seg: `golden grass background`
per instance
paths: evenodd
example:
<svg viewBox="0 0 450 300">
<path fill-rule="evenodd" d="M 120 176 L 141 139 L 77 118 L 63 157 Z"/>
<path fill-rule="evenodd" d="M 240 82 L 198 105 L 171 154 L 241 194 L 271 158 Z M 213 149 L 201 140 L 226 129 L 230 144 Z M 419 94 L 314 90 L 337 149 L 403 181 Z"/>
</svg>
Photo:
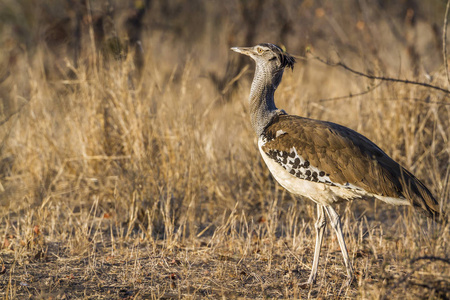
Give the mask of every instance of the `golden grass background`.
<svg viewBox="0 0 450 300">
<path fill-rule="evenodd" d="M 141 299 L 194 298 L 281 298 L 444 299 L 450 297 L 449 226 L 435 224 L 414 215 L 413 211 L 377 202 L 361 201 L 338 206 L 356 277 L 351 287 L 342 287 L 346 273 L 335 234 L 327 228 L 317 284 L 304 289 L 298 286 L 308 278 L 313 255 L 315 206 L 311 201 L 292 197 L 273 180 L 260 157 L 249 120 L 247 100 L 254 66 L 250 60 L 228 50 L 232 46 L 249 46 L 263 41 L 284 45 L 289 53 L 310 58 L 298 60 L 293 72 L 287 71 L 276 95 L 276 105 L 290 113 L 339 123 L 361 132 L 423 181 L 439 200 L 443 211 L 448 211 L 450 165 L 450 104 L 448 94 L 419 86 L 370 80 L 313 60 L 311 53 L 334 62 L 341 62 L 365 73 L 424 82 L 445 88 L 449 86 L 443 66 L 442 37 L 445 3 L 441 1 L 378 1 L 231 1 L 138 1 L 127 3 L 111 1 L 3 1 L 0 5 L 0 99 L 0 292 L 3 298 L 79 299 L 118 298 Z M 138 31 L 139 43 L 131 37 Z"/>
</svg>

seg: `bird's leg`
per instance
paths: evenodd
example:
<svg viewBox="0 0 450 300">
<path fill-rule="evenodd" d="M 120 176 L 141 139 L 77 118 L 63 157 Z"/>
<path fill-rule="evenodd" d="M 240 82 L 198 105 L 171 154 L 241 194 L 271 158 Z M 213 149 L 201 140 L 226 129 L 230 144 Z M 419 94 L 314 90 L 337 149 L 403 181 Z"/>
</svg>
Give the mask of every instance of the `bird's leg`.
<svg viewBox="0 0 450 300">
<path fill-rule="evenodd" d="M 347 272 L 348 279 L 346 283 L 348 285 L 350 284 L 353 278 L 353 271 L 349 258 L 348 253 L 344 239 L 342 231 L 340 218 L 336 211 L 330 206 L 326 206 L 324 207 L 330 219 L 332 227 L 333 227 L 336 233 L 341 250 L 346 268 Z"/>
<path fill-rule="evenodd" d="M 316 241 L 312 268 L 309 279 L 308 280 L 305 284 L 312 284 L 315 282 L 318 269 L 318 266 L 320 253 L 326 222 L 326 220 L 324 212 L 324 208 L 321 204 L 317 204 L 317 212 L 318 216 L 317 220 L 315 224 L 316 232 Z"/>
</svg>

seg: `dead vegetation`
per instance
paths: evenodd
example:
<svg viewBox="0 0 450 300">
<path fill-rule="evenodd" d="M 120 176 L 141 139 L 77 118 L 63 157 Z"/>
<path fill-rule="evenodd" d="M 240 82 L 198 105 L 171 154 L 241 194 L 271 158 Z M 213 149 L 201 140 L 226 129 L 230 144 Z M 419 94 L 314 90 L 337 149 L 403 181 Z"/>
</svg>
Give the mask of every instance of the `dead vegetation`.
<svg viewBox="0 0 450 300">
<path fill-rule="evenodd" d="M 314 53 L 332 62 L 341 62 L 367 74 L 413 80 L 447 88 L 447 76 L 442 64 L 441 29 L 446 5 L 440 1 L 374 4 L 364 1 L 280 1 L 240 1 L 214 4 L 199 0 L 189 5 L 177 0 L 157 2 L 139 0 L 129 6 L 113 1 L 102 3 L 68 1 L 35 5 L 33 1 L 3 1 L 0 70 L 0 291 L 2 298 L 85 299 L 234 298 L 284 298 L 441 299 L 450 298 L 450 225 L 434 224 L 415 215 L 409 209 L 362 201 L 338 207 L 356 276 L 352 286 L 344 288 L 345 270 L 337 241 L 328 229 L 323 245 L 317 285 L 306 288 L 298 286 L 308 278 L 313 255 L 315 207 L 309 200 L 293 198 L 273 180 L 258 153 L 254 135 L 250 128 L 247 99 L 252 72 L 238 74 L 245 65 L 228 48 L 245 45 L 246 41 L 283 43 L 292 54 Z M 287 72 L 276 94 L 278 106 L 291 113 L 340 123 L 364 134 L 420 178 L 438 198 L 444 211 L 448 211 L 450 164 L 450 104 L 448 94 L 420 86 L 367 79 L 311 59 L 299 60 L 293 72 Z M 251 16 L 251 11 L 259 11 L 263 16 Z"/>
</svg>

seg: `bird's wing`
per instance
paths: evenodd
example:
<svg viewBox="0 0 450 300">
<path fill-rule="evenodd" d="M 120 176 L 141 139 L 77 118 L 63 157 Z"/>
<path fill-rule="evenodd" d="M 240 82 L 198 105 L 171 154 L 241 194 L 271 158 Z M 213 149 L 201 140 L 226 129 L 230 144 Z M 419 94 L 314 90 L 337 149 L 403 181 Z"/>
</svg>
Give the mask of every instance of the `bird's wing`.
<svg viewBox="0 0 450 300">
<path fill-rule="evenodd" d="M 279 115 L 274 118 L 264 131 L 262 137 L 265 142 L 261 148 L 268 156 L 276 160 L 288 171 L 292 174 L 297 170 L 296 176 L 301 178 L 350 188 L 361 189 L 369 193 L 385 197 L 406 198 L 410 200 L 412 205 L 421 207 L 425 210 L 437 211 L 437 202 L 423 184 L 410 173 L 393 160 L 377 146 L 364 136 L 348 128 L 334 123 L 287 115 Z M 294 154 L 300 156 L 301 164 L 296 164 L 292 160 Z M 322 176 L 310 176 L 312 171 L 318 171 Z M 311 171 L 306 174 L 308 167 Z"/>
</svg>

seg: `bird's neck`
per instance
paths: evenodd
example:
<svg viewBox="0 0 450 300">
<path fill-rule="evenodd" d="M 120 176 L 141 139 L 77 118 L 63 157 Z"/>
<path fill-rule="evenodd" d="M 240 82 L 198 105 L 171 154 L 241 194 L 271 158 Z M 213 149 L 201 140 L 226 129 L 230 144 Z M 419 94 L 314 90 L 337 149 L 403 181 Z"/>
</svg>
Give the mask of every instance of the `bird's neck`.
<svg viewBox="0 0 450 300">
<path fill-rule="evenodd" d="M 269 70 L 265 69 L 264 67 L 257 64 L 255 73 L 251 88 L 250 97 L 249 96 L 251 121 L 252 126 L 257 135 L 260 136 L 273 117 L 278 111 L 274 102 L 274 95 L 276 88 L 272 81 L 273 77 Z"/>
</svg>

